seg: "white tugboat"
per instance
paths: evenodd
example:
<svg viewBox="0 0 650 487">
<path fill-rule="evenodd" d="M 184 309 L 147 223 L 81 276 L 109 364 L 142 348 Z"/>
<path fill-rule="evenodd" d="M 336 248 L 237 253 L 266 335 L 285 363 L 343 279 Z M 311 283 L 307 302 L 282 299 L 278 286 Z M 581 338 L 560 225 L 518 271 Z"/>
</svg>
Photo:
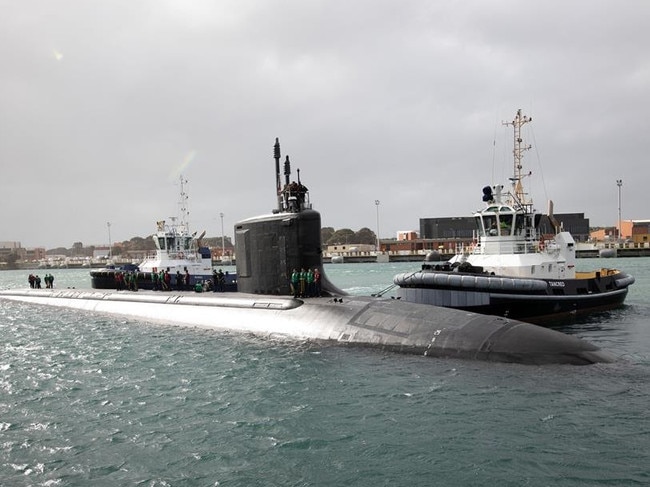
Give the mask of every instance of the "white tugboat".
<svg viewBox="0 0 650 487">
<path fill-rule="evenodd" d="M 576 272 L 575 242 L 570 233 L 562 230 L 553 216 L 550 201 L 548 216 L 556 231 L 553 238 L 544 240 L 539 228 L 542 215 L 534 210 L 532 201 L 524 191 L 523 178 L 531 173 L 522 174 L 523 153 L 531 147 L 522 145 L 521 127 L 532 120 L 518 110 L 514 121 L 505 123 L 514 127 L 514 171 L 511 190 L 505 192 L 502 185 L 483 187 L 484 208 L 474 214 L 477 227 L 477 240 L 475 245 L 460 252 L 447 263 L 424 262 L 421 271 L 396 275 L 393 282 L 399 287 L 397 294 L 399 298 L 408 301 L 455 308 L 537 322 L 557 315 L 607 309 L 622 305 L 634 278 L 618 270 L 605 268 L 587 272 Z"/>
<path fill-rule="evenodd" d="M 169 273 L 171 277 L 171 287 L 178 289 L 176 282 L 177 272 L 184 278 L 187 272 L 190 276 L 188 285 L 183 279 L 183 289 L 191 289 L 198 283 L 211 282 L 213 278 L 213 273 L 211 253 L 208 247 L 202 246 L 202 238 L 205 232 L 196 238 L 196 232 L 190 233 L 188 219 L 189 213 L 187 203 L 188 197 L 184 189 L 186 182 L 181 174 L 180 179 L 180 218 L 170 217 L 170 224 L 164 220 L 156 222 L 157 232 L 152 236 L 157 250 L 137 265 L 130 265 L 119 267 L 109 267 L 90 271 L 92 287 L 98 289 L 116 289 L 116 274 L 130 273 L 137 278 L 137 289 L 163 289 L 153 277 L 154 273 Z M 236 290 L 236 283 L 235 276 L 228 274 L 225 286 L 230 290 Z"/>
</svg>

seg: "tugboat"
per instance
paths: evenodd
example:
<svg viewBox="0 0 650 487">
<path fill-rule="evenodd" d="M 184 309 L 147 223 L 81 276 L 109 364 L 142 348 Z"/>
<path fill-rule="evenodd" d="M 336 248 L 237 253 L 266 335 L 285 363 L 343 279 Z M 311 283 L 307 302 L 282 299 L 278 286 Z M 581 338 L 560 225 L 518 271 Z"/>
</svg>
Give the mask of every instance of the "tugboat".
<svg viewBox="0 0 650 487">
<path fill-rule="evenodd" d="M 407 301 L 454 308 L 539 323 L 565 315 L 615 308 L 623 304 L 630 285 L 634 283 L 634 277 L 615 269 L 604 268 L 587 272 L 576 272 L 575 242 L 570 233 L 563 230 L 553 216 L 553 204 L 549 202 L 548 216 L 557 233 L 546 241 L 539 228 L 542 215 L 534 210 L 532 200 L 524 190 L 523 179 L 532 173 L 522 173 L 523 153 L 532 147 L 522 145 L 521 127 L 533 120 L 518 110 L 513 121 L 503 123 L 514 127 L 514 171 L 511 191 L 505 191 L 502 185 L 484 187 L 482 199 L 486 206 L 474 214 L 477 230 L 477 239 L 473 246 L 464 248 L 446 263 L 436 263 L 426 259 L 420 271 L 400 274 L 394 277 L 398 298 Z"/>
<path fill-rule="evenodd" d="M 200 236 L 196 238 L 196 232 L 190 233 L 188 218 L 189 213 L 187 204 L 188 198 L 184 188 L 187 181 L 180 175 L 180 197 L 179 201 L 180 217 L 170 217 L 170 224 L 163 220 L 156 222 L 157 230 L 153 237 L 156 248 L 155 254 L 149 255 L 137 265 L 129 264 L 117 267 L 111 266 L 91 271 L 91 287 L 97 289 L 115 289 L 118 283 L 115 277 L 126 275 L 136 277 L 137 289 L 161 290 L 166 287 L 160 285 L 160 279 L 153 279 L 153 274 L 170 274 L 172 289 L 178 289 L 176 282 L 177 272 L 183 277 L 183 289 L 193 289 L 198 282 L 202 285 L 213 282 L 213 269 L 210 249 L 202 245 L 203 232 Z M 225 273 L 223 278 L 225 291 L 236 291 L 236 274 Z M 189 273 L 189 283 L 185 283 L 185 272 Z"/>
</svg>

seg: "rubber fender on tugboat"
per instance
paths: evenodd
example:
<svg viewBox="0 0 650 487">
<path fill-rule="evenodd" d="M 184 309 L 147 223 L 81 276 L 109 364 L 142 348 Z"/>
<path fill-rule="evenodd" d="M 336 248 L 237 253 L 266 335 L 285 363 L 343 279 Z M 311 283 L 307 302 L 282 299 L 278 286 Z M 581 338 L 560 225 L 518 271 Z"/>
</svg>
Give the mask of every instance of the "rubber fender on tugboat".
<svg viewBox="0 0 650 487">
<path fill-rule="evenodd" d="M 635 282 L 635 278 L 633 276 L 625 274 L 622 274 L 622 277 L 618 279 L 615 279 L 615 284 L 617 288 L 624 288 L 629 286 Z"/>
<path fill-rule="evenodd" d="M 414 273 L 402 273 L 395 276 L 393 280 L 394 284 L 403 287 L 456 287 L 481 290 L 506 291 L 544 291 L 548 288 L 546 281 L 537 279 L 515 278 L 508 278 L 492 276 L 477 276 L 464 274 L 450 273 L 426 272 L 418 272 Z"/>
</svg>

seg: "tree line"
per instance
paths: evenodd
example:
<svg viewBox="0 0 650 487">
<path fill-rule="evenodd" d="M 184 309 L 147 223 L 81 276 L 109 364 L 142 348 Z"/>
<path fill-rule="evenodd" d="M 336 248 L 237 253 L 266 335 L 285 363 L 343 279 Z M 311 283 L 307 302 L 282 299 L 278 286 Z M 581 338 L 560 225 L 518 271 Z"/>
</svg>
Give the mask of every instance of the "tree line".
<svg viewBox="0 0 650 487">
<path fill-rule="evenodd" d="M 332 227 L 323 227 L 321 230 L 321 241 L 323 245 L 368 244 L 376 244 L 376 233 L 365 227 L 355 232 L 353 229 L 345 228 L 336 230 Z M 155 251 L 155 245 L 151 235 L 148 237 L 134 237 L 129 240 L 124 241 L 113 244 L 112 249 L 113 255 L 137 251 Z M 52 255 L 81 256 L 92 256 L 96 247 L 92 246 L 85 247 L 79 243 L 75 243 L 72 248 L 68 249 L 63 247 L 47 250 L 47 254 Z M 211 237 L 202 239 L 202 245 L 213 248 L 220 248 L 222 244 L 222 237 Z M 234 245 L 230 237 L 224 236 L 224 245 L 226 249 L 232 249 Z"/>
<path fill-rule="evenodd" d="M 325 227 L 321 229 L 321 241 L 323 245 L 328 245 L 363 244 L 375 244 L 377 239 L 375 232 L 366 227 L 362 228 L 356 232 L 348 228 L 336 230 L 332 227 Z"/>
</svg>

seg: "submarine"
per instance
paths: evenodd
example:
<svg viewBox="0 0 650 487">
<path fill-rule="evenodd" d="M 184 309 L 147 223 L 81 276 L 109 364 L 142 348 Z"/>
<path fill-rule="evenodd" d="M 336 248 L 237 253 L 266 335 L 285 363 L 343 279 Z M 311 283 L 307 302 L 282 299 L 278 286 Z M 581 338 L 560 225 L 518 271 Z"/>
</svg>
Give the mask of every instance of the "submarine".
<svg viewBox="0 0 650 487">
<path fill-rule="evenodd" d="M 127 317 L 159 323 L 249 334 L 270 339 L 365 347 L 437 358 L 454 358 L 539 365 L 550 364 L 582 365 L 614 362 L 614 356 L 585 340 L 543 327 L 510 319 L 382 297 L 349 296 L 327 278 L 322 265 L 320 214 L 312 208 L 308 190 L 299 180 L 290 182 L 291 166 L 288 155 L 284 163 L 284 186 L 280 171 L 280 146 L 277 138 L 274 149 L 277 206 L 271 213 L 240 221 L 234 226 L 238 291 L 231 293 L 164 292 L 148 291 L 117 291 L 101 289 L 12 289 L 0 291 L 0 299 L 5 299 Z M 289 278 L 293 269 L 318 268 L 321 272 L 321 296 L 306 298 L 294 297 Z"/>
</svg>

